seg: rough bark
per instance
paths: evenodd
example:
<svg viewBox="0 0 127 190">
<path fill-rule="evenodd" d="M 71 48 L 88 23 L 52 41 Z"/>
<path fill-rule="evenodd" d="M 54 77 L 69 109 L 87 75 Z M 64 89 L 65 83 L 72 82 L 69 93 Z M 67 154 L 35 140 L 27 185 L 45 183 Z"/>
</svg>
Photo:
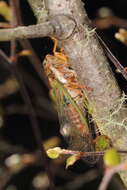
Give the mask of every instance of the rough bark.
<svg viewBox="0 0 127 190">
<path fill-rule="evenodd" d="M 48 18 L 48 10 L 46 6 L 46 0 L 28 0 L 29 3 L 33 11 L 35 16 L 36 16 L 37 22 L 40 23 L 46 21 Z"/>
</svg>

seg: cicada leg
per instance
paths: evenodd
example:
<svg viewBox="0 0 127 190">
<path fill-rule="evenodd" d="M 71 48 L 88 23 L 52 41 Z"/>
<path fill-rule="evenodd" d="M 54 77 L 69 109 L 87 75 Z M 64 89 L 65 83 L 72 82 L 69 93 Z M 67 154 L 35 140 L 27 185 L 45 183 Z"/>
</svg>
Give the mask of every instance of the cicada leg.
<svg viewBox="0 0 127 190">
<path fill-rule="evenodd" d="M 65 55 L 63 47 L 60 51 L 61 52 L 57 52 L 56 50 L 58 46 L 58 40 L 56 38 L 52 37 L 50 38 L 54 41 L 54 45 L 53 50 L 54 56 L 55 56 L 62 60 L 62 61 L 67 62 L 68 60 L 67 56 Z"/>
<path fill-rule="evenodd" d="M 51 38 L 53 41 L 54 42 L 53 53 L 55 55 L 57 51 L 56 51 L 58 44 L 58 40 L 54 37 L 51 36 Z"/>
</svg>

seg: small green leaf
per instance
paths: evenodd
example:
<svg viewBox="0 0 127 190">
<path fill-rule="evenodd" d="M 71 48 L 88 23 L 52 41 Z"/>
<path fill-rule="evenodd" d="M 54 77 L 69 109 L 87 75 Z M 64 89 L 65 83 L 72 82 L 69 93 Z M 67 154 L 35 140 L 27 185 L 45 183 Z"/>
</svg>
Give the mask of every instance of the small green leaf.
<svg viewBox="0 0 127 190">
<path fill-rule="evenodd" d="M 47 150 L 47 154 L 49 158 L 54 159 L 58 158 L 60 156 L 61 152 L 61 148 L 59 147 L 54 147 L 56 148 L 49 149 Z"/>
<path fill-rule="evenodd" d="M 79 160 L 80 157 L 79 154 L 77 154 L 70 156 L 66 161 L 66 169 L 70 166 L 71 166 L 78 160 Z"/>
<path fill-rule="evenodd" d="M 113 148 L 109 149 L 105 152 L 103 159 L 106 166 L 115 166 L 119 164 L 120 162 L 120 156 L 118 152 Z"/>
<path fill-rule="evenodd" d="M 96 151 L 103 151 L 110 148 L 111 142 L 111 141 L 108 137 L 104 135 L 102 135 L 98 136 L 95 140 L 95 147 Z"/>
</svg>

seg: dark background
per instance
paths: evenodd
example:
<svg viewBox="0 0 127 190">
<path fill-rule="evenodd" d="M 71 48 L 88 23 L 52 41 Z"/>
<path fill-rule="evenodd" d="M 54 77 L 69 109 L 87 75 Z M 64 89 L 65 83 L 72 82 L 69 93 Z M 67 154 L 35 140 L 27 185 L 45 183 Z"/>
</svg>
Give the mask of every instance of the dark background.
<svg viewBox="0 0 127 190">
<path fill-rule="evenodd" d="M 24 114 L 15 114 L 9 115 L 5 113 L 3 116 L 4 120 L 4 124 L 2 128 L 0 128 L 0 135 L 4 140 L 10 144 L 22 147 L 30 152 L 35 151 L 37 148 L 35 137 L 32 131 L 31 125 L 28 117 Z M 117 16 L 121 18 L 127 19 L 127 0 L 87 0 L 84 1 L 85 5 L 89 18 L 93 20 L 97 17 L 97 13 L 100 7 L 109 7 L 113 12 Z M 99 164 L 94 166 L 89 165 L 84 163 L 80 161 L 70 168 L 68 172 L 65 171 L 65 175 L 61 176 L 57 175 L 54 180 L 56 185 L 60 187 L 62 185 L 66 183 L 71 180 L 71 177 L 65 177 L 67 173 L 72 171 L 72 174 L 77 176 L 94 169 L 94 168 L 98 168 L 98 174 L 100 170 L 99 176 L 94 180 L 82 185 L 79 189 L 96 189 L 100 181 L 102 175 L 101 170 Z M 119 28 L 115 27 L 109 27 L 111 28 L 101 30 L 97 30 L 100 35 L 112 52 L 116 56 L 123 66 L 127 66 L 127 49 L 125 45 L 115 39 L 114 36 L 115 32 L 117 32 Z M 26 168 L 18 173 L 17 175 L 13 175 L 11 179 L 8 182 L 5 188 L 9 185 L 14 185 L 20 190 L 30 190 L 35 189 L 31 183 L 32 179 L 40 172 L 42 171 L 42 168 L 39 163 L 37 166 L 36 164 L 31 167 Z M 50 119 L 46 118 L 44 112 L 49 115 L 52 114 L 47 112 L 42 107 L 42 117 L 38 118 L 42 139 L 43 141 L 53 136 L 59 136 L 62 142 L 62 146 L 66 145 L 62 137 L 59 132 L 59 125 L 58 120 L 56 115 Z M 40 59 L 43 60 L 46 54 L 52 53 L 53 43 L 47 36 L 46 38 L 36 39 L 30 40 L 31 43 Z M 40 79 L 32 66 L 28 62 L 27 58 L 20 58 L 19 62 L 26 73 L 31 74 L 33 78 L 37 80 L 42 87 L 43 97 L 49 99 L 48 90 L 44 83 Z M 29 6 L 25 0 L 20 0 L 21 4 L 21 8 L 24 25 L 36 24 L 36 20 Z M 7 97 L 1 100 L 1 104 L 4 110 L 8 106 L 14 104 L 21 105 L 24 103 L 22 97 L 18 91 L 16 94 Z M 127 85 L 125 80 L 120 73 L 116 73 L 114 65 L 110 63 L 118 82 L 120 88 L 126 92 Z M 10 44 L 1 42 L 1 47 L 8 56 Z M 31 89 L 26 86 L 28 92 L 34 106 L 34 97 L 32 93 Z M 110 189 L 116 189 L 115 182 L 116 184 L 115 178 L 111 186 L 110 184 Z M 2 158 L 3 158 L 5 158 L 11 154 L 6 153 Z M 17 49 L 18 51 L 22 48 L 18 43 Z M 4 159 L 2 159 L 0 162 L 4 164 Z M 1 83 L 4 82 L 1 77 Z M 64 170 L 64 166 L 62 166 L 62 170 Z M 3 19 L 1 16 L 1 22 Z M 38 94 L 41 92 L 37 92 L 37 96 Z M 44 167 L 43 171 L 44 173 Z"/>
</svg>

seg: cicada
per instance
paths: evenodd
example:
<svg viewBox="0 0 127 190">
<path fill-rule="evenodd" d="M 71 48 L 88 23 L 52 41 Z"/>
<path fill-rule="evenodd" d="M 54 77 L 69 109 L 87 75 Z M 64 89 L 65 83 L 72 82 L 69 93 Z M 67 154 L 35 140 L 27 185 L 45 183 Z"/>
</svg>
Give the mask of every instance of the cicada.
<svg viewBox="0 0 127 190">
<path fill-rule="evenodd" d="M 62 52 L 56 52 L 56 50 L 54 50 L 54 55 L 47 55 L 44 61 L 44 69 L 47 76 L 51 89 L 55 95 L 55 100 L 57 107 L 58 114 L 61 128 L 60 131 L 63 136 L 67 139 L 69 146 L 70 149 L 74 150 L 90 152 L 94 152 L 95 150 L 95 146 L 93 142 L 92 132 L 88 125 L 87 114 L 87 113 L 84 102 L 85 98 L 82 85 L 78 82 L 77 76 L 74 70 L 69 65 L 67 56 Z M 96 162 L 97 160 L 95 156 L 87 158 L 88 161 L 92 163 Z"/>
</svg>

